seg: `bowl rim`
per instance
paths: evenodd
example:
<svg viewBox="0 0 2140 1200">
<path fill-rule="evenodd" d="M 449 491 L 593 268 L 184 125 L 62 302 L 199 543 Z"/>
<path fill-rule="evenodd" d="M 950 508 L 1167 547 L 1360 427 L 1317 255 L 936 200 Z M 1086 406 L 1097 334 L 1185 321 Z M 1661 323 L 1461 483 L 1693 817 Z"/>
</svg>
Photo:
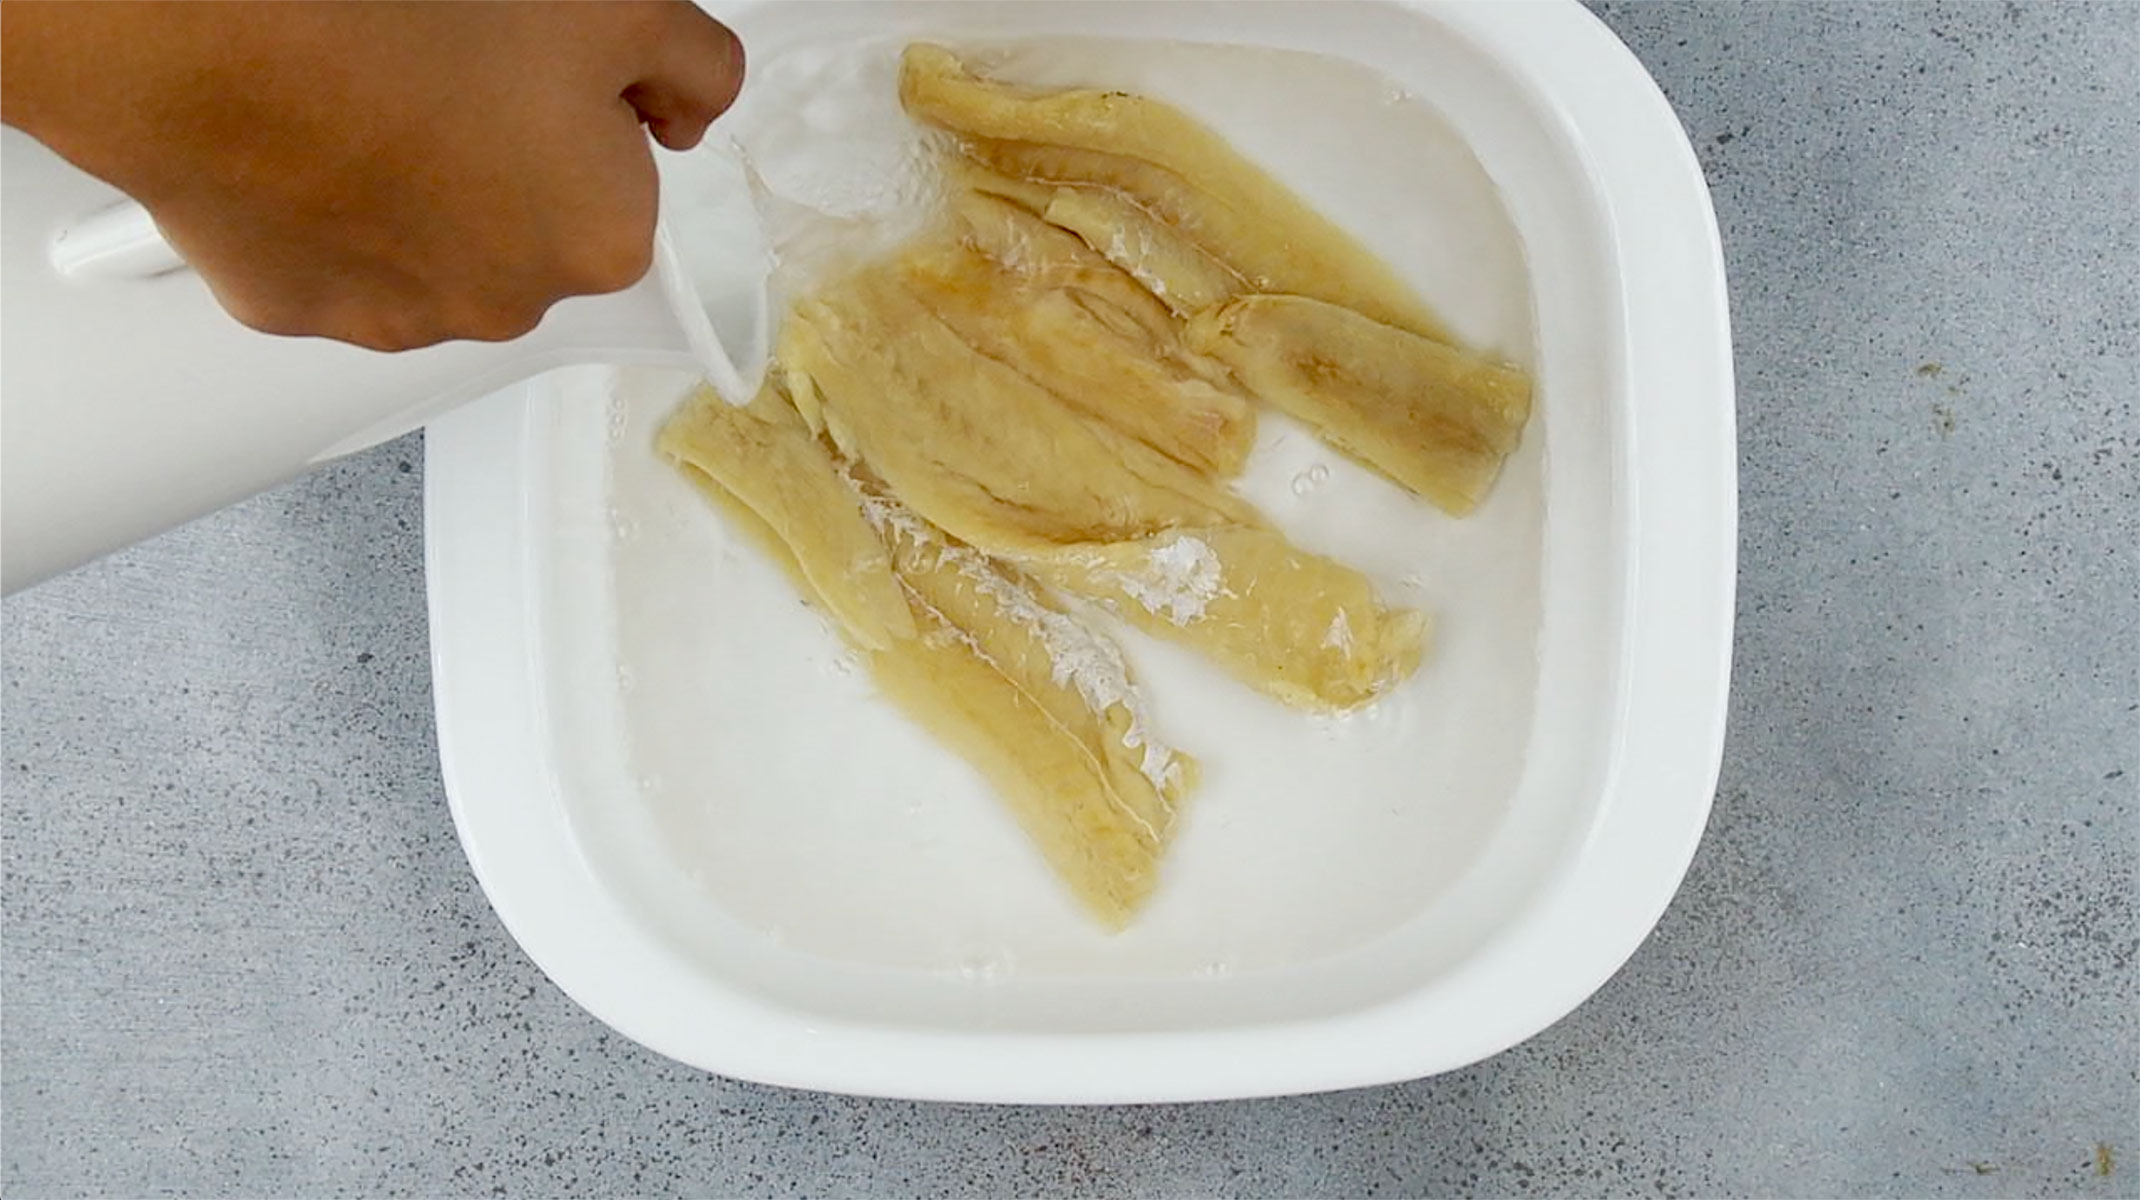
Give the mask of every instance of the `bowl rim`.
<svg viewBox="0 0 2140 1200">
<path fill-rule="evenodd" d="M 1634 55 L 1575 0 L 1550 5 L 1410 4 L 1523 67 L 1568 131 L 1604 197 L 1640 195 L 1642 204 L 1608 204 L 1607 224 L 1626 299 L 1626 366 L 1643 404 L 1622 487 L 1630 513 L 1620 726 L 1599 815 L 1567 869 L 1450 979 L 1466 1019 L 1461 1039 L 1446 1035 L 1447 995 L 1432 1015 L 1417 996 L 1314 1022 L 1152 1035 L 923 1030 L 821 1021 L 730 987 L 710 1005 L 707 987 L 610 897 L 579 850 L 555 776 L 544 767 L 548 735 L 538 613 L 519 585 L 537 551 L 522 487 L 539 398 L 557 381 L 542 376 L 434 421 L 426 437 L 426 551 L 438 744 L 450 809 L 473 871 L 506 928 L 553 981 L 600 1019 L 658 1052 L 726 1075 L 779 1085 L 902 1098 L 1010 1102 L 1154 1102 L 1304 1093 L 1411 1079 L 1463 1067 L 1532 1037 L 1574 1010 L 1621 968 L 1654 927 L 1683 879 L 1705 826 L 1721 761 L 1729 677 L 1736 566 L 1736 443 L 1729 323 L 1721 242 L 1701 168 L 1673 110 Z M 1315 1038 L 1319 1053 L 1270 1055 L 1271 1038 Z M 1550 982 L 1525 966 L 1543 956 L 1559 963 Z"/>
</svg>

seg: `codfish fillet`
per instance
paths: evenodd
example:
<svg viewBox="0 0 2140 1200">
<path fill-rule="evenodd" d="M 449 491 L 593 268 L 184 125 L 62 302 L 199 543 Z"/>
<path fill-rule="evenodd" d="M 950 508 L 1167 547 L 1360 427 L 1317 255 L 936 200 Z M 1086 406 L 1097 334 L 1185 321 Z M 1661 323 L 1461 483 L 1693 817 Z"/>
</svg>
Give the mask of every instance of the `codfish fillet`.
<svg viewBox="0 0 2140 1200">
<path fill-rule="evenodd" d="M 967 154 L 1000 173 L 1038 183 L 1086 185 L 1119 191 L 1259 291 L 1307 295 L 1355 309 L 1384 322 L 1431 336 L 1443 336 L 1441 323 L 1380 260 L 1203 125 L 1163 102 L 1118 91 L 1079 89 L 1042 92 L 982 79 L 942 47 L 917 43 L 906 48 L 901 61 L 900 98 L 909 113 L 965 137 Z"/>
<path fill-rule="evenodd" d="M 887 697 L 981 771 L 1067 886 L 1098 920 L 1119 929 L 1151 894 L 1178 807 L 1198 779 L 1195 759 L 1162 743 L 1120 648 L 1047 601 L 1029 578 L 945 537 L 829 452 L 770 386 L 747 408 L 735 408 L 702 388 L 663 429 L 659 444 L 709 497 L 766 550 L 858 650 Z M 876 610 L 889 578 L 906 618 L 902 632 L 883 638 L 893 623 Z M 857 519 L 867 540 L 852 537 Z"/>
<path fill-rule="evenodd" d="M 1299 296 L 1242 296 L 1198 315 L 1187 324 L 1186 341 L 1193 348 L 1226 364 L 1252 393 L 1312 426 L 1325 440 L 1456 516 L 1471 513 L 1491 487 L 1506 456 L 1515 449 L 1531 408 L 1530 382 L 1525 373 L 1327 303 Z"/>
</svg>

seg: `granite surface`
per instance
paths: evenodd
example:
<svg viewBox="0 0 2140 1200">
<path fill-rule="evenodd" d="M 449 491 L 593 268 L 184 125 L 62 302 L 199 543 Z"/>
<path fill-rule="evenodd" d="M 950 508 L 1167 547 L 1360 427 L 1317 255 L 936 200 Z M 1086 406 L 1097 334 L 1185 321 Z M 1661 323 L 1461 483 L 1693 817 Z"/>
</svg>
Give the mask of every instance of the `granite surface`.
<svg viewBox="0 0 2140 1200">
<path fill-rule="evenodd" d="M 943 1106 L 800 1094 L 726 1081 L 665 1061 L 607 1031 L 552 987 L 503 933 L 471 879 L 445 813 L 430 715 L 420 531 L 420 444 L 405 439 L 6 601 L 4 621 L 4 887 L 0 887 L 0 1185 L 10 1196 L 427 1194 L 1108 1195 L 1602 1194 L 2140 1196 L 2140 410 L 2140 5 L 1599 5 L 1656 75 L 1692 132 L 1713 186 L 1731 268 L 1740 373 L 1743 547 L 1731 735 L 1712 827 L 1682 893 L 1642 951 L 1580 1011 L 1518 1049 L 1444 1078 L 1327 1096 L 1210 1105 L 1066 1110 Z"/>
</svg>

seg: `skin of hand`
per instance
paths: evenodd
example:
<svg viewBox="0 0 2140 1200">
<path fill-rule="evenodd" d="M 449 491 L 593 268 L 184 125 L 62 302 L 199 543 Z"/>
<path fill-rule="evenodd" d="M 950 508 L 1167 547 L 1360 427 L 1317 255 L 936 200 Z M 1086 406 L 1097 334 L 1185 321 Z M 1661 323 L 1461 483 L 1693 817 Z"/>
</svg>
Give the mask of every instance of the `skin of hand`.
<svg viewBox="0 0 2140 1200">
<path fill-rule="evenodd" d="M 736 97 L 745 71 L 742 45 L 728 29 L 684 0 L 286 3 L 275 0 L 8 0 L 0 10 L 0 117 L 144 204 L 168 239 L 239 322 L 272 334 L 325 336 L 380 350 L 404 350 L 456 338 L 506 340 L 531 330 L 558 298 L 627 288 L 651 263 L 658 185 L 647 133 L 670 149 L 689 149 Z"/>
</svg>

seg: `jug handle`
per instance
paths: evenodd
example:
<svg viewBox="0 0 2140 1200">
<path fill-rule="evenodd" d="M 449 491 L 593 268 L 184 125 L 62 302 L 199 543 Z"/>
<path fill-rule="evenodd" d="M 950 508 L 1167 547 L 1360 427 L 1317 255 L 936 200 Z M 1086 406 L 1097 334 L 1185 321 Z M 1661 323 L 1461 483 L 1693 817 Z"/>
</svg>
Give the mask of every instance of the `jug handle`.
<svg viewBox="0 0 2140 1200">
<path fill-rule="evenodd" d="M 91 283 L 153 278 L 188 269 L 181 255 L 164 239 L 147 210 L 133 202 L 123 202 L 90 215 L 62 229 L 51 239 L 49 255 L 55 274 L 74 282 Z"/>
<path fill-rule="evenodd" d="M 665 226 L 657 226 L 652 270 L 636 285 L 610 297 L 560 303 L 535 331 L 512 343 L 508 358 L 394 416 L 340 440 L 313 459 L 325 461 L 392 437 L 453 406 L 551 367 L 591 361 L 626 362 L 694 369 L 704 373 L 721 393 L 740 402 L 756 390 L 716 336 Z M 54 273 L 76 283 L 93 284 L 155 279 L 190 268 L 140 204 L 129 201 L 96 212 L 61 229 L 51 240 L 49 254 Z"/>
</svg>

